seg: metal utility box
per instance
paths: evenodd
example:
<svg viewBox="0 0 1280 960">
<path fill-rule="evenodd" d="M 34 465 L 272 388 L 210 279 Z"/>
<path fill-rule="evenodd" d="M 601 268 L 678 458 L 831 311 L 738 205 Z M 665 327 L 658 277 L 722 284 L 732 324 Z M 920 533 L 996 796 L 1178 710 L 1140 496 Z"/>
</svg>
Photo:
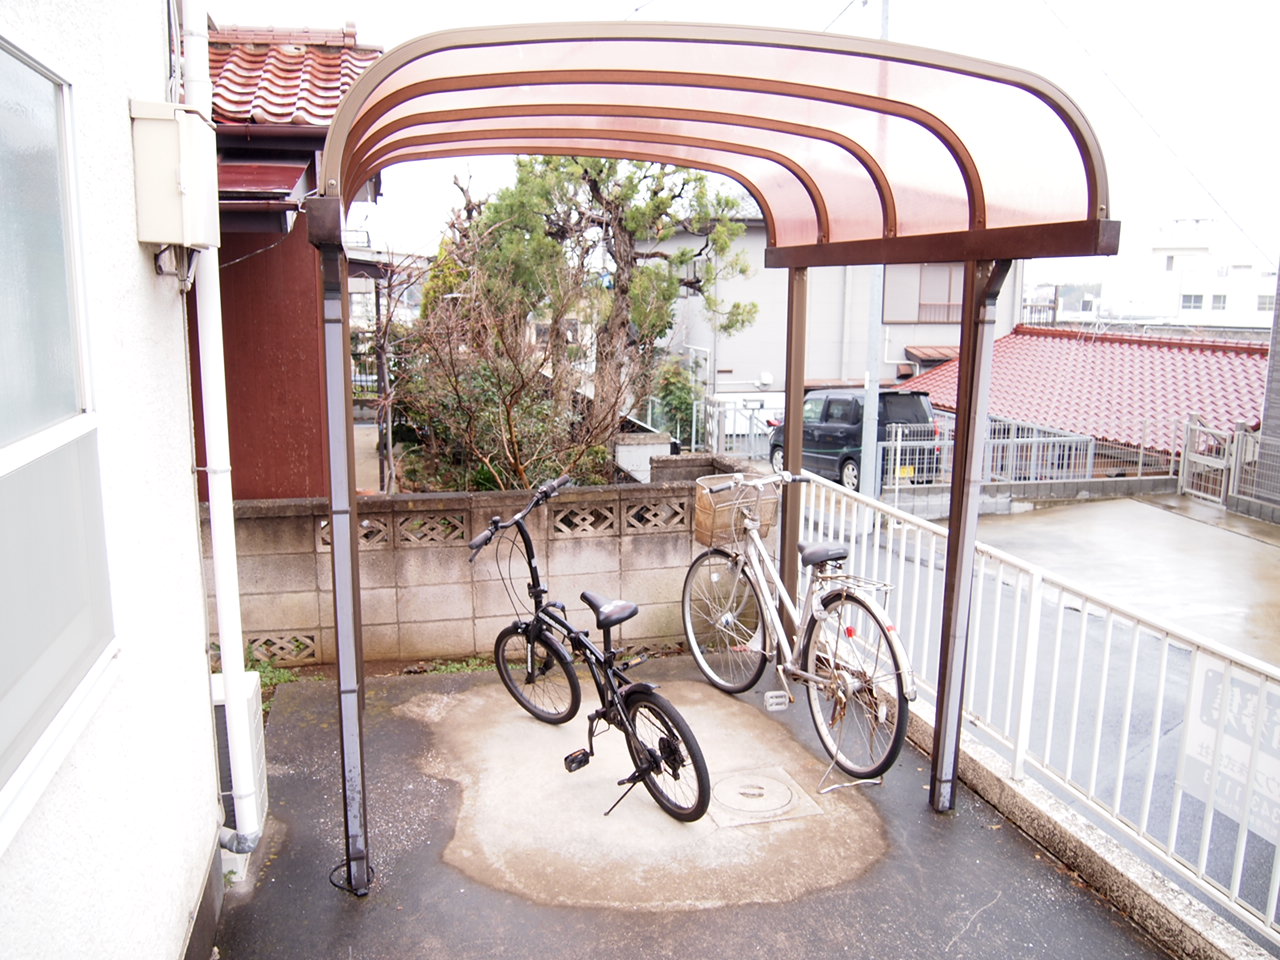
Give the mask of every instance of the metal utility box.
<svg viewBox="0 0 1280 960">
<path fill-rule="evenodd" d="M 216 248 L 219 243 L 217 168 L 215 135 L 211 126 L 196 112 L 176 103 L 131 101 L 132 130 L 134 151 L 138 236 L 139 242 L 201 249 Z"/>
</svg>

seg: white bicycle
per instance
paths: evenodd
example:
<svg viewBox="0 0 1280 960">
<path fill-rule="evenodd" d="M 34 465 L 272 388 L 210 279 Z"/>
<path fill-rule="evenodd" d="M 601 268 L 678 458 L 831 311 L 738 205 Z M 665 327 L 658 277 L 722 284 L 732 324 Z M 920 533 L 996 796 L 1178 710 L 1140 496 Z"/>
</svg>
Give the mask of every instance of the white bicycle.
<svg viewBox="0 0 1280 960">
<path fill-rule="evenodd" d="M 897 760 L 908 726 L 908 701 L 916 699 L 914 677 L 894 626 L 874 594 L 889 590 L 889 585 L 842 572 L 849 548 L 841 543 L 800 544 L 800 561 L 810 580 L 800 612 L 783 586 L 781 575 L 762 537 L 776 520 L 782 484 L 808 480 L 785 472 L 756 479 L 737 474 L 700 478 L 695 513 L 695 533 L 709 548 L 693 560 L 683 585 L 682 610 L 686 639 L 700 670 L 713 685 L 729 693 L 743 693 L 758 682 L 773 657 L 781 689 L 768 691 L 764 698 L 768 710 L 785 710 L 794 700 L 787 681 L 804 684 L 816 733 L 834 765 L 856 779 L 878 778 Z M 779 613 L 780 606 L 802 630 L 799 636 L 788 636 Z"/>
</svg>

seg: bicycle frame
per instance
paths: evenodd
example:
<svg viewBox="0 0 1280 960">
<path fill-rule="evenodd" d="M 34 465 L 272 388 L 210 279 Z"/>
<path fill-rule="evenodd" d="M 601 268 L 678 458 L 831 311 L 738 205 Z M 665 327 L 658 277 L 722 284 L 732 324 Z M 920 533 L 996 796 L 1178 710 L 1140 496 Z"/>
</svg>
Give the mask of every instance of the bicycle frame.
<svg viewBox="0 0 1280 960">
<path fill-rule="evenodd" d="M 539 630 L 562 634 L 569 642 L 572 651 L 581 654 L 590 674 L 603 708 L 607 708 L 616 700 L 623 685 L 630 685 L 645 689 L 653 689 L 652 684 L 636 683 L 628 680 L 627 684 L 619 684 L 615 673 L 620 672 L 614 662 L 616 654 L 607 638 L 603 651 L 591 641 L 587 632 L 575 629 L 559 611 L 563 605 L 556 603 L 546 603 L 538 609 L 535 619 Z M 624 716 L 620 718 L 623 727 L 628 727 L 629 723 Z M 532 644 L 528 655 L 532 661 Z"/>
<path fill-rule="evenodd" d="M 822 614 L 818 600 L 824 580 L 850 588 L 859 594 L 856 579 L 842 576 L 825 577 L 813 570 L 802 609 L 798 609 L 783 585 L 780 573 L 759 533 L 759 521 L 748 515 L 743 518 L 747 542 L 740 556 L 747 564 L 758 588 L 764 592 L 764 615 L 767 623 L 765 654 L 775 658 L 775 667 L 785 690 L 787 677 L 803 683 L 821 683 L 822 679 L 801 669 L 796 662 L 800 631 L 812 616 Z M 899 672 L 908 701 L 915 701 L 917 692 L 913 672 L 896 630 L 886 617 L 884 621 L 887 637 L 899 664 Z M 796 634 L 790 637 L 779 612 L 780 605 L 795 626 Z M 878 608 L 879 604 L 872 602 L 873 607 Z"/>
<path fill-rule="evenodd" d="M 765 563 L 761 558 L 769 556 L 767 548 L 758 532 L 759 522 L 748 517 L 745 521 L 747 543 L 741 557 L 747 564 L 758 587 L 764 591 L 764 615 L 768 625 L 765 634 L 765 653 L 776 660 L 775 667 L 785 688 L 786 677 L 803 682 L 821 682 L 819 678 L 800 669 L 796 663 L 796 651 L 799 645 L 798 630 L 807 620 L 812 608 L 813 590 L 807 590 L 803 610 L 799 611 L 783 586 L 780 575 L 772 561 Z M 790 638 L 779 611 L 779 604 L 796 627 L 798 633 Z"/>
<path fill-rule="evenodd" d="M 563 603 L 547 600 L 548 586 L 543 582 L 533 542 L 524 518 L 572 481 L 567 475 L 538 488 L 528 505 L 507 520 L 493 516 L 483 531 L 469 542 L 472 560 L 503 531 L 507 562 L 498 561 L 498 574 L 517 615 L 514 621 L 499 632 L 494 645 L 495 665 L 502 683 L 517 703 L 539 721 L 556 725 L 570 721 L 581 709 L 581 680 L 574 656 L 585 662 L 601 706 L 588 715 L 587 747 L 570 752 L 563 760 L 568 773 L 584 768 L 593 756 L 596 732 L 612 726 L 622 732 L 633 771 L 616 783 L 626 788 L 606 816 L 641 782 L 665 814 L 684 822 L 696 821 L 706 813 L 712 792 L 706 761 L 686 720 L 650 683 L 631 681 L 625 671 L 648 658 L 644 655 L 619 665 L 612 640 L 613 631 L 639 613 L 638 605 L 585 591 L 580 594 L 604 640 L 600 647 L 569 622 Z M 515 585 L 519 577 L 513 555 L 521 550 L 529 576 L 527 591 L 532 607 L 518 597 Z"/>
<path fill-rule="evenodd" d="M 530 641 L 549 633 L 551 640 L 563 635 L 572 652 L 580 654 L 587 667 L 601 705 L 601 709 L 589 715 L 588 750 L 593 742 L 595 721 L 601 718 L 619 727 L 629 739 L 635 737 L 636 732 L 625 710 L 615 709 L 621 701 L 621 690 L 624 685 L 640 690 L 654 690 L 653 684 L 629 681 L 615 664 L 616 652 L 612 648 L 610 631 L 605 630 L 603 651 L 592 642 L 587 631 L 576 629 L 563 613 L 564 605 L 556 601 L 545 601 L 549 589 L 542 580 L 532 539 L 523 518 L 539 504 L 536 500 L 509 521 L 499 524 L 493 531 L 514 528 L 519 538 L 530 579 L 526 589 L 534 604 L 534 620 L 525 622 L 516 621 L 527 628 Z M 531 673 L 535 667 L 534 643 L 529 643 L 526 648 L 527 668 Z M 621 677 L 627 683 L 618 683 Z"/>
</svg>

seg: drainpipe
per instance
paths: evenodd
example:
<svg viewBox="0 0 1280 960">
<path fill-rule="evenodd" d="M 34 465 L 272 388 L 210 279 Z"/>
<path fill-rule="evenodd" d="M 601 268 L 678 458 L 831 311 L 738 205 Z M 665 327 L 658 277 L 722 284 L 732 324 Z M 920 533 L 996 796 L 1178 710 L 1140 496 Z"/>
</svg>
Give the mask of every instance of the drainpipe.
<svg viewBox="0 0 1280 960">
<path fill-rule="evenodd" d="M 234 836 L 225 831 L 222 845 L 239 854 L 255 849 L 264 827 L 255 779 L 252 720 L 243 707 L 250 683 L 257 681 L 245 673 L 235 536 L 227 410 L 218 248 L 213 247 L 198 256 L 194 272 L 204 437 L 214 586 L 225 697 L 225 717 L 236 824 Z M 182 0 L 184 103 L 211 121 L 212 89 L 208 64 L 208 18 L 203 0 Z"/>
</svg>

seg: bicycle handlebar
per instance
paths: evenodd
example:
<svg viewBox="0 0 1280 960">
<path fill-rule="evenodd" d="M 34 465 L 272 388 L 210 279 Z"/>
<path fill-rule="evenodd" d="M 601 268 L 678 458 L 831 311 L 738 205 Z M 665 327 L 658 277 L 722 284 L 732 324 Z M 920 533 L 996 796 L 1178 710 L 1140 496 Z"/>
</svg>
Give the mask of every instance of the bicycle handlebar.
<svg viewBox="0 0 1280 960">
<path fill-rule="evenodd" d="M 747 486 L 761 487 L 776 481 L 784 483 L 803 483 L 811 481 L 809 477 L 790 473 L 785 470 L 779 473 L 767 476 L 748 479 L 741 474 L 735 474 L 733 478 L 720 484 L 706 488 L 709 494 L 713 494 L 728 490 L 738 485 Z"/>
<path fill-rule="evenodd" d="M 538 488 L 530 502 L 523 509 L 506 521 L 498 517 L 492 517 L 486 529 L 471 540 L 467 545 L 471 550 L 469 562 L 473 561 L 478 553 L 491 542 L 496 533 L 517 524 L 534 509 L 556 495 L 564 487 L 572 483 L 572 476 L 563 475 Z"/>
<path fill-rule="evenodd" d="M 547 484 L 542 487 L 539 492 L 545 491 L 548 497 L 553 496 L 563 487 L 572 484 L 572 477 L 566 474 Z"/>
</svg>

